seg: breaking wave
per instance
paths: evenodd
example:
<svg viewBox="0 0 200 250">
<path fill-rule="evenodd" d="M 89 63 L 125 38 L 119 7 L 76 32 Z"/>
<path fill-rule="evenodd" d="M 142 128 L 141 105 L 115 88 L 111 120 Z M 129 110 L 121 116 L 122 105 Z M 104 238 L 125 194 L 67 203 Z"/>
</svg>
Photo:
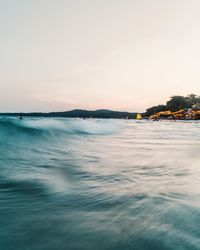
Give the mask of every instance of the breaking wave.
<svg viewBox="0 0 200 250">
<path fill-rule="evenodd" d="M 38 118 L 31 118 L 21 120 L 16 118 L 7 118 L 2 117 L 4 118 L 0 118 L 0 129 L 1 133 L 5 133 L 10 134 L 17 136 L 21 133 L 21 134 L 32 135 L 56 135 L 60 134 L 73 135 L 106 135 L 111 134 L 115 132 L 119 129 L 119 126 L 104 122 L 104 124 L 101 120 L 97 120 L 67 119 L 62 119 L 42 118 L 44 119 Z"/>
</svg>

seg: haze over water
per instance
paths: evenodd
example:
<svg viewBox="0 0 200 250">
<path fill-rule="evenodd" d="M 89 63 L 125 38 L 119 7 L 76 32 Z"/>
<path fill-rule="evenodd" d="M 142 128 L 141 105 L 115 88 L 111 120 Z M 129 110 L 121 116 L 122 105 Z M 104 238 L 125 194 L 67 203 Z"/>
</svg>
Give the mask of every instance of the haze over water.
<svg viewBox="0 0 200 250">
<path fill-rule="evenodd" d="M 200 173 L 199 166 L 200 160 L 199 151 L 200 145 L 199 122 L 159 122 L 124 120 L 100 120 L 61 119 L 27 118 L 20 120 L 15 118 L 1 117 L 0 123 L 0 250 L 75 250 L 113 250 L 126 250 L 130 249 L 141 250 L 187 250 L 200 249 L 200 233 L 199 229 L 200 207 Z"/>
</svg>

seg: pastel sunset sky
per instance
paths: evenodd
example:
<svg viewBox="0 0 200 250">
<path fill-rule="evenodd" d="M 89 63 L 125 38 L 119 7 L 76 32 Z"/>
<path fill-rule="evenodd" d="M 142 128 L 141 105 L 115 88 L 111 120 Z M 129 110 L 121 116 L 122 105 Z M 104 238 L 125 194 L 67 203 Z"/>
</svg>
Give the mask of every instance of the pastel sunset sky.
<svg viewBox="0 0 200 250">
<path fill-rule="evenodd" d="M 200 84 L 200 0 L 194 0 L 47 0 L 0 0 L 0 101 L 0 112 L 20 111 L 62 111 L 76 108 L 89 109 L 95 109 L 104 108 L 116 110 L 143 111 L 150 106 L 165 103 L 170 96 L 178 94 L 185 95 L 192 93 L 200 94 L 199 88 Z"/>
</svg>

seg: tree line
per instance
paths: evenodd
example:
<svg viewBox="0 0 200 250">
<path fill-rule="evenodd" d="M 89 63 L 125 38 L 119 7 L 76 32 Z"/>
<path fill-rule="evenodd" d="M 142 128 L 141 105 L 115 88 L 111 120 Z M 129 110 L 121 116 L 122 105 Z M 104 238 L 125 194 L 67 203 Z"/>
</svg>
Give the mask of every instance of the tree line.
<svg viewBox="0 0 200 250">
<path fill-rule="evenodd" d="M 171 110 L 169 111 L 175 112 L 179 110 L 184 109 L 192 108 L 194 105 L 199 104 L 200 104 L 200 96 L 195 94 L 189 94 L 191 95 L 183 96 L 177 95 L 170 97 L 170 100 L 165 103 L 167 104 L 163 105 L 159 105 L 151 107 L 147 109 L 144 115 L 148 117 L 158 112 Z"/>
</svg>

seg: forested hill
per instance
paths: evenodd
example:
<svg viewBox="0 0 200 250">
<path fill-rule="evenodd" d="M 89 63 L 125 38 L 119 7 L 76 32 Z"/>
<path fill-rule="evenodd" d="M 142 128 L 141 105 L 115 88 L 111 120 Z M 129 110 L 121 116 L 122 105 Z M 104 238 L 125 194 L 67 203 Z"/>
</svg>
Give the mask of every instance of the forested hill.
<svg viewBox="0 0 200 250">
<path fill-rule="evenodd" d="M 175 112 L 180 110 L 185 109 L 193 108 L 200 109 L 200 96 L 195 94 L 191 94 L 186 96 L 182 96 L 176 95 L 177 96 L 172 96 L 169 101 L 166 102 L 166 104 L 163 104 L 151 107 L 146 110 L 145 116 L 148 117 L 156 113 L 163 111 L 168 111 Z"/>
<path fill-rule="evenodd" d="M 137 113 L 125 112 L 108 110 L 104 109 L 92 111 L 77 109 L 74 110 L 61 112 L 60 112 L 40 113 L 42 112 L 23 113 L 0 113 L 1 116 L 6 116 L 4 115 L 11 116 L 20 116 L 20 115 L 25 116 L 29 116 L 36 117 L 34 116 L 41 117 L 58 117 L 84 118 L 106 118 L 125 119 L 135 119 Z"/>
</svg>

